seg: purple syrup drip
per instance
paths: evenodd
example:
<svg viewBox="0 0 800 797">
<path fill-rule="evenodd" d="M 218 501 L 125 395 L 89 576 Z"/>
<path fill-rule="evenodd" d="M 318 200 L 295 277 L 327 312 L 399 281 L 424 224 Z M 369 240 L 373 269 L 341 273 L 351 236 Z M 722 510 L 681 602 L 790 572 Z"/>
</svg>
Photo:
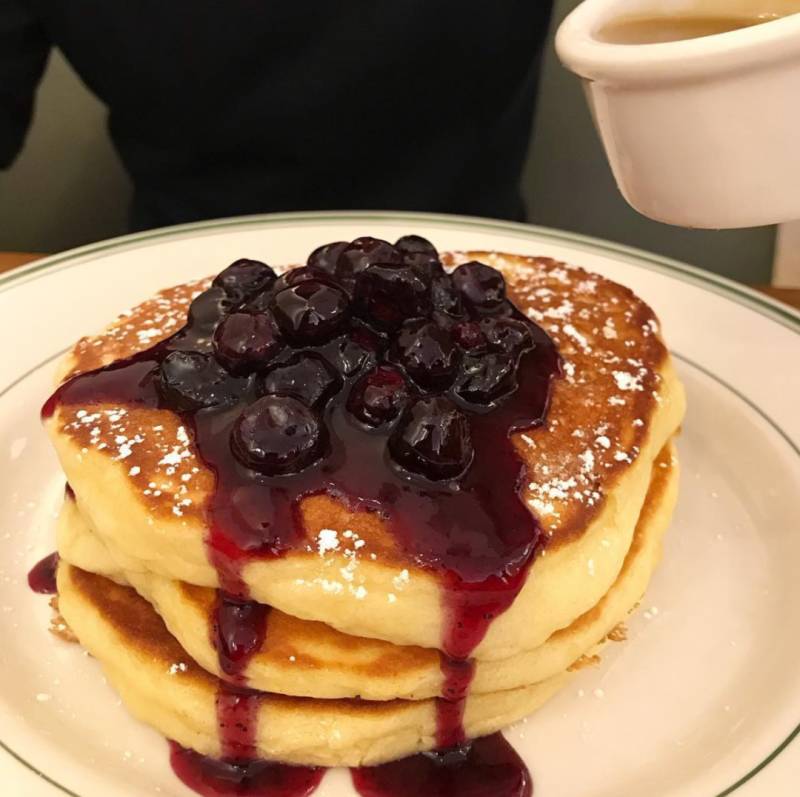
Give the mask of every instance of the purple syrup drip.
<svg viewBox="0 0 800 797">
<path fill-rule="evenodd" d="M 188 787 L 204 797 L 307 797 L 316 789 L 325 773 L 323 768 L 294 766 L 261 760 L 241 761 L 227 761 L 210 758 L 170 742 L 170 763 L 175 774 Z"/>
<path fill-rule="evenodd" d="M 56 594 L 57 590 L 56 577 L 56 573 L 59 561 L 59 554 L 55 552 L 50 554 L 37 563 L 28 573 L 28 584 L 31 590 L 40 594 Z"/>
<path fill-rule="evenodd" d="M 216 600 L 212 637 L 212 642 L 217 653 L 221 671 L 235 683 L 246 684 L 245 671 L 253 655 L 262 647 L 266 633 L 267 619 L 271 607 L 251 601 L 245 601 L 218 590 Z"/>
<path fill-rule="evenodd" d="M 477 739 L 461 748 L 449 750 L 443 753 L 422 753 L 375 767 L 365 767 L 351 770 L 353 785 L 362 797 L 531 797 L 533 792 L 531 776 L 522 760 L 501 734 L 497 734 Z"/>
<path fill-rule="evenodd" d="M 258 713 L 263 694 L 246 688 L 234 686 L 220 680 L 216 701 L 216 709 L 222 760 L 254 760 L 257 756 L 257 735 Z"/>
<path fill-rule="evenodd" d="M 237 772 L 243 767 L 247 782 L 258 783 L 264 778 L 249 778 L 251 770 L 272 776 L 276 770 L 259 768 L 257 739 L 258 714 L 263 694 L 245 688 L 247 682 L 245 671 L 254 654 L 261 648 L 265 637 L 269 607 L 250 601 L 242 601 L 218 589 L 216 596 L 212 641 L 217 652 L 220 669 L 233 683 L 220 679 L 215 701 L 215 706 L 222 759 L 239 762 Z M 242 794 L 262 795 L 259 791 L 242 791 Z M 270 791 L 263 791 L 263 795 L 272 795 Z"/>
<path fill-rule="evenodd" d="M 444 750 L 461 745 L 467 740 L 463 725 L 463 714 L 468 693 L 474 674 L 474 661 L 467 659 L 453 659 L 441 653 L 440 664 L 443 677 L 442 697 L 437 699 L 436 712 L 436 740 L 438 749 Z"/>
</svg>

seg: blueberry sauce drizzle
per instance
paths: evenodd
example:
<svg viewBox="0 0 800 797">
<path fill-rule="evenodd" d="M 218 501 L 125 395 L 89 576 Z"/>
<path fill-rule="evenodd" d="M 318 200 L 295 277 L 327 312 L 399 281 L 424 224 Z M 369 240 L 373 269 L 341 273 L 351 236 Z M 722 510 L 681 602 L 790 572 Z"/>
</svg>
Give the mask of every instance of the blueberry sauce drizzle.
<svg viewBox="0 0 800 797">
<path fill-rule="evenodd" d="M 443 697 L 437 700 L 437 742 L 442 754 L 410 758 L 407 765 L 435 772 L 435 783 L 460 783 L 468 770 L 484 770 L 492 756 L 507 763 L 515 756 L 500 736 L 467 744 L 462 719 L 473 668 L 470 658 L 494 619 L 513 603 L 544 540 L 538 523 L 520 498 L 525 472 L 510 439 L 511 433 L 540 427 L 546 417 L 552 379 L 560 374 L 560 359 L 551 338 L 505 299 L 505 284 L 500 273 L 478 262 L 460 266 L 452 277 L 442 272 L 435 249 L 411 251 L 366 238 L 315 251 L 306 266 L 275 280 L 273 271 L 257 261 L 237 261 L 191 304 L 188 324 L 173 336 L 136 355 L 69 380 L 46 402 L 41 415 L 49 418 L 58 406 L 84 406 L 102 402 L 169 409 L 178 414 L 191 434 L 198 456 L 217 479 L 207 507 L 210 530 L 205 544 L 220 584 L 212 636 L 224 675 L 216 701 L 224 766 L 254 767 L 256 718 L 260 696 L 246 689 L 246 664 L 263 643 L 268 609 L 251 601 L 242 568 L 251 561 L 309 548 L 298 508 L 302 498 L 323 492 L 357 511 L 377 512 L 384 520 L 405 557 L 440 577 L 445 615 L 442 649 Z M 397 407 L 372 390 L 371 407 L 353 411 L 360 392 L 350 389 L 376 368 L 390 366 L 407 380 Z M 229 325 L 250 337 L 239 340 L 228 328 L 221 358 L 218 322 L 240 311 L 259 314 L 259 323 Z M 427 315 L 404 322 L 386 303 L 401 291 L 406 304 Z M 525 785 L 507 795 L 531 793 Z M 181 767 L 194 758 L 180 754 Z"/>
<path fill-rule="evenodd" d="M 295 768 L 275 762 L 266 762 L 259 759 L 257 744 L 258 714 L 263 694 L 247 689 L 246 669 L 254 654 L 261 649 L 266 635 L 270 606 L 239 598 L 219 588 L 216 592 L 211 638 L 222 674 L 215 699 L 215 705 L 221 756 L 221 762 L 184 749 L 178 756 L 173 748 L 171 758 L 176 774 L 188 785 L 199 791 L 193 784 L 199 781 L 207 787 L 219 780 L 235 782 L 237 790 L 229 793 L 256 797 L 300 797 L 313 792 L 325 771 L 311 768 L 298 772 Z M 182 767 L 175 769 L 176 760 Z M 186 780 L 190 775 L 194 783 Z"/>
<path fill-rule="evenodd" d="M 467 741 L 463 723 L 463 716 L 467 696 L 474 673 L 474 662 L 470 659 L 456 659 L 441 653 L 440 665 L 443 676 L 442 697 L 437 699 L 436 722 L 436 735 L 437 749 L 444 750 L 461 746 Z"/>
<path fill-rule="evenodd" d="M 531 777 L 523 761 L 500 733 L 474 740 L 466 745 L 442 752 L 422 753 L 374 767 L 364 767 L 351 770 L 353 785 L 361 797 L 531 797 L 533 790 Z"/>
<path fill-rule="evenodd" d="M 242 601 L 218 591 L 213 641 L 217 649 L 221 668 L 228 680 L 220 679 L 215 702 L 221 758 L 208 757 L 170 742 L 170 761 L 174 772 L 185 784 L 204 797 L 305 797 L 315 790 L 325 773 L 325 768 L 295 766 L 259 758 L 257 740 L 258 714 L 265 694 L 246 688 L 244 672 L 253 654 L 261 647 L 266 629 L 269 607 L 249 601 Z"/>
<path fill-rule="evenodd" d="M 317 788 L 325 773 L 323 768 L 290 766 L 258 759 L 247 761 L 229 761 L 212 759 L 170 741 L 170 763 L 175 774 L 188 787 L 204 797 L 307 797 Z"/>
<path fill-rule="evenodd" d="M 238 793 L 257 797 L 273 797 L 276 793 L 265 788 L 276 777 L 285 778 L 289 775 L 278 775 L 279 770 L 292 768 L 274 762 L 265 770 L 259 761 L 257 743 L 258 714 L 262 697 L 261 693 L 246 689 L 246 669 L 252 657 L 261 647 L 264 641 L 270 607 L 251 601 L 243 600 L 217 589 L 211 640 L 217 653 L 219 665 L 222 674 L 215 699 L 215 706 L 222 761 L 217 763 L 212 759 L 201 759 L 195 754 L 183 762 L 185 767 L 202 762 L 202 768 L 218 775 L 221 767 L 227 778 L 234 774 L 239 778 Z M 301 777 L 300 783 L 305 785 L 306 779 Z"/>
<path fill-rule="evenodd" d="M 216 603 L 213 614 L 212 643 L 217 653 L 220 667 L 224 678 L 235 684 L 246 685 L 245 671 L 252 657 L 262 646 L 266 635 L 267 623 L 270 607 L 256 602 L 243 600 L 221 590 L 216 591 Z"/>
<path fill-rule="evenodd" d="M 30 589 L 39 594 L 56 594 L 57 590 L 56 581 L 56 573 L 58 566 L 59 558 L 58 553 L 54 552 L 45 557 L 35 565 L 29 572 L 27 578 Z"/>
<path fill-rule="evenodd" d="M 247 762 L 257 758 L 257 733 L 258 713 L 262 697 L 261 693 L 242 687 L 234 686 L 226 682 L 221 682 L 216 698 L 216 705 L 222 761 Z"/>
</svg>

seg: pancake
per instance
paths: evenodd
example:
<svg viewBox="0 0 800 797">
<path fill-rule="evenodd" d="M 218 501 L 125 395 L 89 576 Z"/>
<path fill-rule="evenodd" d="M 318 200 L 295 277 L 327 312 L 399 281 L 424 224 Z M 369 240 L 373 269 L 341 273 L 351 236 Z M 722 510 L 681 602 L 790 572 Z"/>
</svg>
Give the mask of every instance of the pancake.
<svg viewBox="0 0 800 797">
<path fill-rule="evenodd" d="M 59 607 L 62 615 L 83 646 L 100 662 L 109 681 L 132 715 L 183 746 L 216 758 L 222 756 L 217 725 L 217 698 L 220 682 L 192 661 L 174 639 L 152 607 L 132 589 L 61 562 L 58 572 Z M 264 694 L 258 697 L 254 748 L 257 757 L 300 765 L 357 766 L 377 764 L 436 747 L 436 700 L 374 702 L 354 700 L 325 700 Z M 470 739 L 489 734 L 537 710 L 568 678 L 562 675 L 525 688 L 470 696 L 465 703 L 464 726 Z"/>
<path fill-rule="evenodd" d="M 579 269 L 545 259 L 473 252 L 450 257 L 451 262 L 479 258 L 504 272 L 514 304 L 548 331 L 564 360 L 564 378 L 554 382 L 549 414 L 543 428 L 514 436 L 515 447 L 527 469 L 525 499 L 548 536 L 548 544 L 530 568 L 525 584 L 512 606 L 494 621 L 473 653 L 479 660 L 504 659 L 537 647 L 597 604 L 617 579 L 632 541 L 656 456 L 680 424 L 685 400 L 651 310 L 627 289 Z M 219 587 L 219 577 L 209 555 L 208 499 L 215 478 L 204 466 L 178 416 L 165 410 L 95 404 L 88 406 L 60 406 L 46 424 L 81 511 L 99 537 L 139 570 L 201 587 Z M 347 634 L 430 648 L 441 647 L 449 612 L 440 579 L 401 550 L 378 514 L 356 511 L 326 494 L 304 498 L 299 508 L 307 546 L 278 558 L 254 560 L 240 571 L 252 598 L 297 618 L 323 622 Z M 69 355 L 63 375 L 80 372 L 146 348 L 178 327 L 198 284 L 175 288 L 134 310 L 101 335 L 82 340 Z"/>
<path fill-rule="evenodd" d="M 400 698 L 414 700 L 442 696 L 443 679 L 439 653 L 433 649 L 395 646 L 382 641 L 349 636 L 319 622 L 299 620 L 274 609 L 269 616 L 265 641 L 243 672 L 250 687 L 263 691 L 320 698 L 360 698 L 376 701 Z M 659 560 L 662 538 L 670 520 L 677 493 L 678 471 L 673 443 L 669 443 L 660 453 L 652 473 L 647 497 L 619 576 L 607 594 L 591 610 L 535 648 L 502 660 L 477 661 L 470 692 L 474 695 L 513 689 L 540 682 L 563 672 L 581 656 L 591 652 L 624 619 L 640 599 Z M 93 533 L 71 499 L 67 497 L 58 522 L 58 548 L 61 558 L 73 565 L 133 586 L 156 610 L 172 635 L 194 660 L 211 673 L 224 678 L 212 640 L 216 591 L 176 582 L 150 573 L 125 571 L 108 547 Z"/>
</svg>

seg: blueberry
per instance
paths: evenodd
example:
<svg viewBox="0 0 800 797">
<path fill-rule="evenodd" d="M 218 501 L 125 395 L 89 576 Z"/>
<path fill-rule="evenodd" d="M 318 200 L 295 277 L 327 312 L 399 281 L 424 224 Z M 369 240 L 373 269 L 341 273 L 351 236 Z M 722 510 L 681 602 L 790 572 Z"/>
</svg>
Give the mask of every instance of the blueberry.
<svg viewBox="0 0 800 797">
<path fill-rule="evenodd" d="M 510 318 L 518 315 L 518 312 L 512 303 L 507 299 L 490 309 L 485 309 L 480 311 L 479 314 L 483 316 L 500 317 L 506 317 Z"/>
<path fill-rule="evenodd" d="M 330 277 L 320 273 L 306 266 L 302 266 L 287 271 L 280 276 L 274 284 L 271 292 L 275 294 L 289 287 L 293 287 L 307 281 L 317 281 L 332 285 Z"/>
<path fill-rule="evenodd" d="M 402 264 L 402 255 L 396 248 L 384 240 L 366 236 L 355 239 L 340 252 L 335 271 L 335 276 L 348 290 L 352 289 L 356 275 L 374 263 L 393 264 Z"/>
<path fill-rule="evenodd" d="M 232 298 L 219 286 L 213 286 L 197 296 L 191 303 L 188 314 L 188 323 L 193 329 L 210 334 L 222 318 L 235 308 L 238 302 Z"/>
<path fill-rule="evenodd" d="M 281 364 L 273 366 L 262 378 L 258 387 L 259 395 L 284 395 L 291 396 L 303 402 L 306 406 L 319 408 L 341 388 L 341 380 L 336 370 L 321 356 L 312 352 L 300 352 Z"/>
<path fill-rule="evenodd" d="M 344 378 L 350 377 L 365 368 L 376 364 L 385 343 L 374 333 L 364 328 L 354 327 L 336 340 L 332 351 L 327 352 L 330 360 Z"/>
<path fill-rule="evenodd" d="M 483 318 L 480 322 L 480 328 L 486 338 L 488 343 L 493 349 L 513 355 L 517 355 L 533 347 L 534 343 L 529 326 L 525 321 L 517 318 L 499 317 Z"/>
<path fill-rule="evenodd" d="M 424 253 L 414 253 L 403 256 L 404 264 L 411 267 L 415 274 L 425 281 L 426 285 L 431 285 L 436 278 L 445 275 L 444 269 L 438 258 Z"/>
<path fill-rule="evenodd" d="M 485 334 L 480 325 L 474 321 L 463 321 L 456 324 L 452 327 L 451 332 L 453 339 L 462 350 L 469 353 L 478 353 L 486 350 L 489 344 Z"/>
<path fill-rule="evenodd" d="M 494 268 L 477 261 L 473 261 L 460 265 L 453 273 L 453 284 L 466 303 L 478 312 L 490 312 L 503 304 L 505 299 L 505 282 L 502 274 Z"/>
<path fill-rule="evenodd" d="M 400 330 L 390 352 L 391 359 L 402 366 L 408 375 L 419 385 L 425 389 L 434 390 L 444 390 L 452 383 L 457 370 L 459 354 L 448 331 L 432 322 L 422 320 L 405 323 Z"/>
<path fill-rule="evenodd" d="M 327 430 L 318 415 L 295 398 L 284 396 L 266 396 L 259 399 L 244 410 L 233 426 L 231 433 L 231 448 L 238 460 L 248 467 L 267 475 L 274 476 L 297 473 L 319 460 L 327 450 L 328 444 Z"/>
<path fill-rule="evenodd" d="M 397 464 L 409 471 L 435 481 L 456 479 L 468 469 L 473 457 L 473 450 L 467 418 L 452 402 L 443 397 L 431 397 L 417 400 L 405 410 L 388 443 L 389 453 Z"/>
<path fill-rule="evenodd" d="M 438 252 L 431 242 L 422 236 L 414 235 L 407 235 L 398 238 L 394 245 L 402 254 L 415 254 L 422 253 L 432 255 L 438 259 Z"/>
<path fill-rule="evenodd" d="M 218 325 L 214 333 L 213 342 L 214 353 L 218 361 L 233 373 L 245 373 L 249 371 L 260 370 L 267 366 L 283 348 L 283 343 L 275 322 L 270 315 L 262 313 L 256 314 L 237 312 L 229 315 Z"/>
<path fill-rule="evenodd" d="M 274 295 L 272 302 L 272 312 L 279 326 L 290 342 L 301 345 L 322 343 L 332 338 L 342 329 L 349 317 L 349 302 L 346 294 L 341 290 L 329 284 L 315 280 L 308 280 L 285 289 Z"/>
<path fill-rule="evenodd" d="M 247 312 L 256 313 L 268 313 L 272 302 L 273 290 L 266 290 L 258 294 L 243 305 L 241 309 Z"/>
<path fill-rule="evenodd" d="M 381 365 L 371 370 L 358 379 L 351 390 L 347 402 L 347 408 L 353 416 L 366 425 L 374 427 L 393 421 L 399 415 L 408 399 L 409 392 L 405 380 L 399 370 L 389 365 Z"/>
<path fill-rule="evenodd" d="M 463 316 L 464 310 L 461 296 L 455 288 L 451 275 L 447 274 L 442 275 L 434 278 L 431 284 L 431 300 L 434 312 L 452 318 L 459 318 Z"/>
<path fill-rule="evenodd" d="M 160 394 L 164 402 L 168 407 L 177 411 L 195 411 L 203 408 L 229 406 L 237 402 L 244 388 L 244 380 L 234 378 L 210 355 L 189 351 L 173 351 L 160 363 L 157 383 Z"/>
<path fill-rule="evenodd" d="M 356 310 L 361 317 L 383 329 L 390 330 L 397 329 L 405 320 L 425 315 L 431 310 L 428 286 L 409 266 L 393 264 L 372 264 L 356 276 L 354 295 Z"/>
<path fill-rule="evenodd" d="M 444 271 L 437 250 L 428 240 L 420 236 L 410 235 L 399 238 L 394 245 L 401 252 L 404 264 L 410 266 L 419 277 L 429 285 L 435 277 L 443 275 Z"/>
<path fill-rule="evenodd" d="M 221 288 L 237 303 L 247 300 L 270 287 L 275 281 L 277 277 L 272 268 L 260 261 L 243 258 L 235 261 L 218 275 L 212 283 Z"/>
<path fill-rule="evenodd" d="M 313 272 L 335 279 L 337 275 L 337 266 L 341 253 L 350 245 L 345 241 L 339 241 L 323 245 L 314 250 L 308 257 L 306 265 Z"/>
<path fill-rule="evenodd" d="M 516 359 L 513 355 L 501 353 L 485 353 L 477 355 L 466 355 L 462 360 L 453 390 L 461 399 L 469 403 L 484 406 L 488 406 L 503 396 L 513 391 L 516 387 Z"/>
</svg>

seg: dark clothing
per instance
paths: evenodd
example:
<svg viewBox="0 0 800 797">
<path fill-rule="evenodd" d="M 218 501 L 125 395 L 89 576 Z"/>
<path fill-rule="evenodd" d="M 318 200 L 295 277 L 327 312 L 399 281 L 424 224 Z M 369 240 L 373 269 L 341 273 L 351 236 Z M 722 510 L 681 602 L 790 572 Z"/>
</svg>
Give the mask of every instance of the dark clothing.
<svg viewBox="0 0 800 797">
<path fill-rule="evenodd" d="M 529 140 L 539 58 L 550 15 L 550 0 L 283 0 L 129 0 L 123 3 L 106 0 L 0 0 L 0 169 L 16 156 L 30 121 L 33 96 L 51 46 L 59 47 L 90 89 L 109 107 L 109 133 L 135 185 L 134 225 L 149 227 L 220 216 L 301 209 L 409 209 L 519 218 L 523 211 L 518 183 Z"/>
</svg>

